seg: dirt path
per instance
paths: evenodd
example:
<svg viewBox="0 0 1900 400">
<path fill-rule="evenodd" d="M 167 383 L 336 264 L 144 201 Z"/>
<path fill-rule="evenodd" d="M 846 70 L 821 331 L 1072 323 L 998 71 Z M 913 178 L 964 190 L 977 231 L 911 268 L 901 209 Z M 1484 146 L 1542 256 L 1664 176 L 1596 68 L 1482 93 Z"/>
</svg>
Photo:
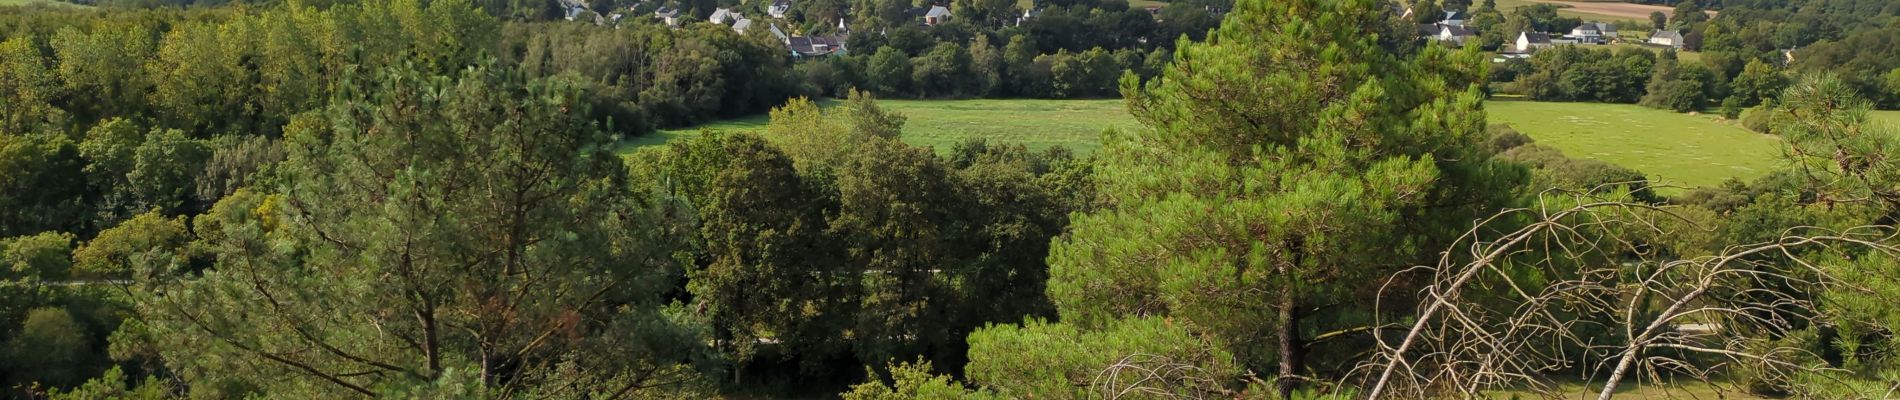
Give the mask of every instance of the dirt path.
<svg viewBox="0 0 1900 400">
<path fill-rule="evenodd" d="M 1673 18 L 1673 7 L 1616 2 L 1585 2 L 1550 0 L 1529 0 L 1538 3 L 1546 3 L 1567 6 L 1566 10 L 1573 12 L 1633 19 L 1638 20 L 1647 20 L 1651 13 L 1659 11 Z"/>
</svg>

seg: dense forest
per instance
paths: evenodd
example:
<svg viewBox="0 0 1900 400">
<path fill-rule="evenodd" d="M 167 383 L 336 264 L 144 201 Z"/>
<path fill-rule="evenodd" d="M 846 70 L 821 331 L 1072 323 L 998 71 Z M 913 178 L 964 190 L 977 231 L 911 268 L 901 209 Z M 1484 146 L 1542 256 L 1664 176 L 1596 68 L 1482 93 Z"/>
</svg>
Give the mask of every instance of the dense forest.
<svg viewBox="0 0 1900 400">
<path fill-rule="evenodd" d="M 232 3 L 124 0 L 86 8 L 38 6 L 0 8 L 0 390 L 3 398 L 1389 398 L 1556 396 L 1578 383 L 1605 399 L 1632 385 L 1806 398 L 1883 398 L 1900 386 L 1900 132 L 1868 114 L 1900 98 L 1900 69 L 1889 50 L 1900 10 L 1878 0 L 1726 1 L 1717 19 L 1678 23 L 1701 35 L 1699 63 L 1665 51 L 1553 48 L 1522 64 L 1492 64 L 1480 45 L 1454 49 L 1416 38 L 1413 21 L 1380 0 L 1179 1 L 1151 13 L 1118 0 L 1033 3 L 1035 19 L 1012 3 L 956 0 L 949 23 L 918 24 L 910 1 L 796 1 L 783 28 L 801 36 L 850 33 L 845 54 L 796 58 L 771 32 L 698 21 L 672 27 L 650 16 L 661 5 L 703 18 L 737 4 L 694 1 L 590 4 L 595 13 L 638 10 L 611 23 L 564 20 L 559 2 L 430 0 Z M 1502 85 L 1545 99 L 1639 103 L 1695 111 L 1714 98 L 1750 109 L 1749 125 L 1781 139 L 1787 169 L 1717 188 L 1652 188 L 1641 171 L 1568 156 L 1487 118 L 1485 98 Z M 946 149 L 905 144 L 906 116 L 879 106 L 878 97 L 1121 97 L 1141 127 L 1103 132 L 1104 148 L 1092 154 L 973 139 Z M 625 141 L 656 130 L 757 113 L 770 115 L 759 133 L 703 133 L 623 153 Z"/>
</svg>

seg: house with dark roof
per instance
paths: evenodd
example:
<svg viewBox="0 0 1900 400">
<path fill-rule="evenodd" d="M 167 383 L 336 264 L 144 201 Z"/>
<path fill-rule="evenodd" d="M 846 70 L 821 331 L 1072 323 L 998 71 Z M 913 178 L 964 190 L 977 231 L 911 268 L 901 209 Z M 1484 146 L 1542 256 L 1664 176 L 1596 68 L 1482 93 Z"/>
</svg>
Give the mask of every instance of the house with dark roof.
<svg viewBox="0 0 1900 400">
<path fill-rule="evenodd" d="M 740 20 L 744 18 L 742 14 L 734 10 L 726 8 L 716 8 L 709 18 L 709 21 L 716 24 L 726 24 Z"/>
<path fill-rule="evenodd" d="M 1446 25 L 1462 27 L 1465 25 L 1465 17 L 1463 13 L 1459 11 L 1444 11 L 1444 18 L 1438 23 Z"/>
<path fill-rule="evenodd" d="M 1618 36 L 1616 25 L 1612 24 L 1592 21 L 1584 23 L 1572 29 L 1567 36 L 1571 39 L 1581 43 L 1587 43 L 1604 44 Z"/>
<path fill-rule="evenodd" d="M 1540 32 L 1521 32 L 1515 43 L 1514 50 L 1518 53 L 1530 53 L 1542 49 L 1554 46 L 1548 34 Z"/>
<path fill-rule="evenodd" d="M 661 20 L 665 25 L 672 26 L 678 26 L 681 13 L 678 9 L 669 8 L 665 7 L 661 7 L 654 12 L 655 17 Z"/>
<path fill-rule="evenodd" d="M 1475 32 L 1465 27 L 1440 23 L 1428 25 L 1430 27 L 1424 36 L 1427 40 L 1434 40 L 1443 43 L 1449 47 L 1460 47 L 1468 41 L 1477 37 Z"/>
<path fill-rule="evenodd" d="M 842 35 L 835 36 L 791 36 L 787 39 L 786 44 L 793 57 L 817 57 L 845 53 L 845 44 L 847 37 Z"/>
<path fill-rule="evenodd" d="M 1653 33 L 1650 37 L 1647 42 L 1652 45 L 1665 46 L 1671 47 L 1677 49 L 1683 48 L 1685 43 L 1684 38 L 1678 31 L 1670 30 L 1660 30 Z"/>
</svg>

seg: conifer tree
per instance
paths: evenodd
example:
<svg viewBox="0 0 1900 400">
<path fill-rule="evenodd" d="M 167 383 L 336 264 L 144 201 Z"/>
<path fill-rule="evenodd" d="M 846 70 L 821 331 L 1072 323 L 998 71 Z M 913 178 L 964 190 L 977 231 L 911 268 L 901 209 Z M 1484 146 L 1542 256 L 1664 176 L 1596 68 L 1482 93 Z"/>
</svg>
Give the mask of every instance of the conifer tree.
<svg viewBox="0 0 1900 400">
<path fill-rule="evenodd" d="M 1387 21 L 1380 2 L 1368 0 L 1243 0 L 1204 43 L 1183 43 L 1160 78 L 1141 86 L 1126 77 L 1122 86 L 1132 112 L 1147 128 L 1110 135 L 1097 174 L 1106 208 L 1078 218 L 1052 250 L 1050 294 L 1064 322 L 1100 329 L 1122 318 L 1166 315 L 1228 346 L 1240 363 L 1257 371 L 1276 371 L 1282 395 L 1289 394 L 1311 372 L 1304 364 L 1311 340 L 1352 336 L 1317 333 L 1365 318 L 1370 284 L 1433 254 L 1435 237 L 1466 228 L 1475 216 L 1495 210 L 1523 177 L 1521 171 L 1493 162 L 1483 148 L 1482 61 L 1476 51 L 1454 53 L 1432 45 L 1415 54 L 1396 54 L 1375 35 Z"/>
</svg>

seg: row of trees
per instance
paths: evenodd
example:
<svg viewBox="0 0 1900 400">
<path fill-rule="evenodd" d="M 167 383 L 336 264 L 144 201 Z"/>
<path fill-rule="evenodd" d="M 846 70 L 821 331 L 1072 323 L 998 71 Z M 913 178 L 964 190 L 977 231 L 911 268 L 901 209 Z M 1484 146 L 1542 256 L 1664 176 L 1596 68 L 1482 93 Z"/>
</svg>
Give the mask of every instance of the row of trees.
<svg viewBox="0 0 1900 400">
<path fill-rule="evenodd" d="M 701 398 L 716 396 L 894 398 L 1155 396 L 1237 397 L 1474 395 L 1505 387 L 1538 389 L 1556 375 L 1608 376 L 1607 396 L 1622 379 L 1729 378 L 1756 392 L 1822 397 L 1877 396 L 1891 388 L 1895 278 L 1896 165 L 1883 153 L 1900 135 L 1871 126 L 1851 84 L 1828 77 L 1804 79 L 1775 98 L 1774 121 L 1799 169 L 1668 199 L 1641 184 L 1639 172 L 1566 158 L 1485 121 L 1485 57 L 1376 35 L 1394 25 L 1382 4 L 1368 0 L 1245 0 L 1206 42 L 1182 42 L 1152 79 L 1119 82 L 1142 128 L 1106 134 L 1104 150 L 1091 158 L 980 141 L 931 150 L 902 143 L 904 120 L 855 90 L 833 109 L 799 98 L 776 108 L 761 133 L 702 135 L 620 156 L 608 114 L 649 110 L 656 119 L 679 116 L 663 96 L 602 102 L 603 93 L 649 93 L 636 67 L 682 61 L 627 49 L 591 59 L 528 31 L 503 59 L 444 70 L 412 61 L 338 70 L 313 108 L 287 115 L 277 134 L 201 137 L 184 128 L 153 129 L 111 121 L 75 126 L 38 124 L 24 134 L 0 131 L 0 182 L 29 190 L 0 192 L 4 200 L 34 205 L 62 179 L 100 183 L 129 202 L 128 215 L 88 231 L 12 224 L 0 240 L 1 376 L 22 396 Z M 154 191 L 139 182 L 173 175 L 172 157 L 219 164 L 219 154 L 248 160 L 211 196 L 197 196 L 207 173 Z M 600 33 L 600 43 L 667 40 L 667 32 Z M 9 214 L 22 221 L 67 223 L 38 214 Z M 1833 231 L 1790 238 L 1797 225 Z M 1568 89 L 1588 94 L 1605 86 L 1579 81 Z M 38 103 L 6 103 L 10 116 Z"/>
</svg>

